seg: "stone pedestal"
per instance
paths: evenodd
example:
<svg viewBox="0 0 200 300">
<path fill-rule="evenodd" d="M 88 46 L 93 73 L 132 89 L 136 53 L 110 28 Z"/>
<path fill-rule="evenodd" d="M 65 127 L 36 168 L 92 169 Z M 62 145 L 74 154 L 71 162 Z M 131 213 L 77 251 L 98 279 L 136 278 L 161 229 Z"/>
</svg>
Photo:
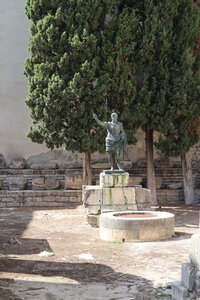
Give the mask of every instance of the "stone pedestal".
<svg viewBox="0 0 200 300">
<path fill-rule="evenodd" d="M 83 203 L 87 210 L 87 215 L 99 215 L 103 212 L 107 212 L 127 210 L 150 210 L 151 202 L 151 195 L 150 190 L 143 188 L 140 185 L 136 186 L 128 186 L 129 174 L 130 173 L 118 171 L 110 172 L 112 171 L 105 171 L 100 174 L 100 185 L 88 186 L 83 186 Z M 90 218 L 88 218 L 89 223 L 90 222 Z M 93 219 L 93 225 L 94 223 L 94 217 Z"/>
<path fill-rule="evenodd" d="M 129 175 L 130 174 L 126 172 L 114 171 L 113 173 L 109 173 L 109 171 L 104 171 L 104 172 L 100 174 L 100 186 L 105 187 L 111 188 L 120 187 L 124 187 L 128 186 Z"/>
</svg>

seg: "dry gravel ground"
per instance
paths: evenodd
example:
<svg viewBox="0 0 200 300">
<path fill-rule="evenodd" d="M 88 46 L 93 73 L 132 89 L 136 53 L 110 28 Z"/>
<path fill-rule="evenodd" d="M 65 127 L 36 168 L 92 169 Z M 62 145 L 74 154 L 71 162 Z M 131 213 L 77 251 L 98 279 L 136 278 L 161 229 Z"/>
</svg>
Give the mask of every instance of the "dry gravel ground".
<svg viewBox="0 0 200 300">
<path fill-rule="evenodd" d="M 39 300 L 116 300 L 120 299 L 127 300 L 171 299 L 170 292 L 170 282 L 176 281 L 180 279 L 181 264 L 189 261 L 188 257 L 190 245 L 190 237 L 199 231 L 199 205 L 193 206 L 163 207 L 161 210 L 175 213 L 176 233 L 173 238 L 162 241 L 123 244 L 103 241 L 99 239 L 99 230 L 91 227 L 87 224 L 84 207 L 75 205 L 57 209 L 32 208 L 0 209 L 0 300 L 16 299 Z M 44 251 L 50 252 L 54 255 L 39 256 Z M 81 257 L 82 253 L 91 255 Z"/>
</svg>

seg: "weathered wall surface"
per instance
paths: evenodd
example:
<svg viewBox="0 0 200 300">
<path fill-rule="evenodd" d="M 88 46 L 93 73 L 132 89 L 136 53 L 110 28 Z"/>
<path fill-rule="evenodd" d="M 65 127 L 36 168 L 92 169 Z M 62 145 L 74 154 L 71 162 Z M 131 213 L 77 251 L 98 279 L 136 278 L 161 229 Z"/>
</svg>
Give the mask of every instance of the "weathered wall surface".
<svg viewBox="0 0 200 300">
<path fill-rule="evenodd" d="M 29 22 L 24 13 L 25 0 L 0 0 L 0 82 L 0 109 L 1 113 L 0 124 L 0 152 L 8 159 L 14 156 L 22 156 L 26 158 L 34 154 L 37 154 L 48 150 L 44 146 L 33 144 L 26 136 L 30 122 L 29 112 L 24 103 L 27 93 L 27 82 L 25 76 L 23 75 L 24 63 L 25 58 L 28 56 L 27 48 L 29 36 Z"/>
</svg>

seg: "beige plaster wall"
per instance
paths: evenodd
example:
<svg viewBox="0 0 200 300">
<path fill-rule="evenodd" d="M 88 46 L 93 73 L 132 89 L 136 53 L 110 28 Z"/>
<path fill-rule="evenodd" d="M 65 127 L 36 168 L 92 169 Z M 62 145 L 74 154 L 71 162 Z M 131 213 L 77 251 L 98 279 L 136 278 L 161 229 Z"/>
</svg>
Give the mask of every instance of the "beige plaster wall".
<svg viewBox="0 0 200 300">
<path fill-rule="evenodd" d="M 33 144 L 26 136 L 30 122 L 31 122 L 28 111 L 24 103 L 27 93 L 27 82 L 25 76 L 23 75 L 24 61 L 28 55 L 27 48 L 29 36 L 29 22 L 24 13 L 25 0 L 0 0 L 0 113 L 0 152 L 8 159 L 14 156 L 22 156 L 26 158 L 34 154 L 48 151 L 45 147 L 37 144 Z"/>
</svg>

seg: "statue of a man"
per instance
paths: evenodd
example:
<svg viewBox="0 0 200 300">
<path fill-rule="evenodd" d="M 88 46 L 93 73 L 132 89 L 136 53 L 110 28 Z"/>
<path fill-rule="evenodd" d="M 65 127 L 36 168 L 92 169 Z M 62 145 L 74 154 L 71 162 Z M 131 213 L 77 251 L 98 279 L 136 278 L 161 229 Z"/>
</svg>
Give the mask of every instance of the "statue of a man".
<svg viewBox="0 0 200 300">
<path fill-rule="evenodd" d="M 114 168 L 113 163 L 113 154 L 115 155 L 118 169 L 121 171 L 124 171 L 120 164 L 120 154 L 123 149 L 123 159 L 126 159 L 126 146 L 127 144 L 126 139 L 126 135 L 124 131 L 122 123 L 121 123 L 117 121 L 118 117 L 117 113 L 112 113 L 111 116 L 112 121 L 110 122 L 103 122 L 98 119 L 96 114 L 93 114 L 93 117 L 99 125 L 104 127 L 107 128 L 106 146 L 106 150 L 108 153 L 108 158 L 111 168 L 112 172 Z"/>
</svg>

